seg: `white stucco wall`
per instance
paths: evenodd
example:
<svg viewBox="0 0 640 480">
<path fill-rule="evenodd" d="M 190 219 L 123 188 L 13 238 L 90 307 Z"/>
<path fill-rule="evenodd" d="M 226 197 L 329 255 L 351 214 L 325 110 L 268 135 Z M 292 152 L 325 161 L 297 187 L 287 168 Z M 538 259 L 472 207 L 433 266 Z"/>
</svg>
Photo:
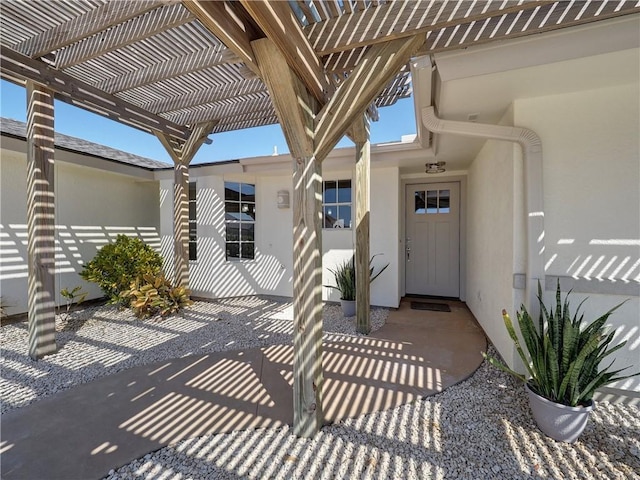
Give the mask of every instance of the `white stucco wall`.
<svg viewBox="0 0 640 480">
<path fill-rule="evenodd" d="M 259 294 L 291 297 L 293 293 L 292 208 L 277 209 L 277 191 L 286 189 L 293 196 L 291 176 L 282 174 L 254 175 L 234 173 L 213 174 L 210 168 L 191 168 L 189 180 L 197 183 L 197 212 L 198 260 L 190 262 L 190 286 L 194 295 L 209 298 L 217 298 Z M 398 168 L 373 168 L 371 175 L 371 189 L 376 192 L 371 198 L 371 223 L 370 248 L 371 254 L 382 253 L 373 263 L 377 266 L 389 262 L 390 266 L 372 285 L 372 305 L 397 307 L 399 303 L 398 241 L 399 177 Z M 256 259 L 247 261 L 226 261 L 224 247 L 224 184 L 225 180 L 256 184 Z M 355 243 L 355 229 L 323 230 L 323 285 L 333 284 L 332 275 L 327 271 L 352 255 Z M 162 249 L 166 262 L 165 270 L 170 272 L 172 268 L 172 196 L 173 180 L 166 175 L 160 182 L 160 230 Z M 352 179 L 352 213 L 355 218 L 355 169 L 334 169 L 323 173 L 323 180 Z M 323 288 L 324 300 L 339 301 L 339 294 L 333 289 Z"/>
<path fill-rule="evenodd" d="M 510 142 L 487 140 L 468 170 L 467 197 L 467 259 L 466 264 L 467 278 L 466 285 L 467 305 L 507 363 L 513 366 L 515 361 L 513 345 L 504 326 L 501 311 L 505 308 L 515 319 L 513 280 L 515 253 L 516 249 L 514 231 L 516 220 L 523 212 L 518 213 L 515 209 L 520 203 L 514 185 L 522 185 L 522 178 L 515 179 L 516 172 L 521 174 L 521 168 L 517 168 L 518 157 L 514 154 L 514 144 Z M 510 125 L 512 112 L 508 111 L 500 123 L 504 125 Z"/>
<path fill-rule="evenodd" d="M 515 124 L 535 130 L 542 139 L 544 160 L 545 254 L 547 276 L 560 277 L 574 283 L 573 308 L 586 296 L 590 297 L 584 306 L 585 317 L 593 319 L 625 299 L 629 299 L 610 319 L 610 327 L 619 329 L 616 340 L 627 340 L 627 346 L 616 354 L 615 368 L 634 364 L 636 372 L 640 364 L 640 218 L 640 89 L 638 83 L 560 95 L 523 99 L 515 101 Z M 636 378 L 612 386 L 640 391 L 640 378 Z M 548 302 L 552 300 L 553 292 L 547 291 L 545 297 Z"/>
<path fill-rule="evenodd" d="M 57 152 L 55 165 L 56 239 L 56 299 L 59 304 L 65 303 L 58 293 L 63 288 L 72 288 L 80 284 L 89 294 L 88 298 L 98 298 L 103 295 L 96 285 L 84 282 L 78 275 L 84 262 L 91 260 L 98 249 L 121 233 L 139 236 L 155 247 L 159 246 L 158 226 L 159 222 L 157 182 L 66 163 L 58 160 Z M 0 161 L 0 222 L 1 226 L 0 285 L 0 295 L 9 315 L 27 312 L 27 272 L 26 185 L 27 172 L 26 157 L 24 153 L 3 149 Z"/>
</svg>

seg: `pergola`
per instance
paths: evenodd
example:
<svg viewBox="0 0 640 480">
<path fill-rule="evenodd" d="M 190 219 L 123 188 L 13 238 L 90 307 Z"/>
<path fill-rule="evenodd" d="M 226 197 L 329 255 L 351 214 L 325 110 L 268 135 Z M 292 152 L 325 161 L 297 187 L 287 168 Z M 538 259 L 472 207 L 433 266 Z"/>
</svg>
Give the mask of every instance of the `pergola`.
<svg viewBox="0 0 640 480">
<path fill-rule="evenodd" d="M 188 286 L 188 164 L 209 134 L 277 123 L 282 127 L 293 159 L 294 313 L 294 432 L 300 436 L 312 436 L 322 426 L 322 341 L 321 227 L 322 161 L 345 134 L 356 143 L 356 215 L 357 323 L 359 332 L 369 332 L 369 119 L 377 120 L 378 109 L 411 95 L 409 61 L 413 57 L 503 40 L 640 12 L 640 1 L 551 1 L 459 0 L 440 1 L 330 0 L 266 1 L 90 0 L 2 0 L 1 9 L 1 78 L 26 86 L 28 98 L 28 151 L 29 353 L 34 359 L 55 352 L 53 139 L 55 98 L 156 135 L 174 160 L 174 235 L 176 283 Z"/>
</svg>

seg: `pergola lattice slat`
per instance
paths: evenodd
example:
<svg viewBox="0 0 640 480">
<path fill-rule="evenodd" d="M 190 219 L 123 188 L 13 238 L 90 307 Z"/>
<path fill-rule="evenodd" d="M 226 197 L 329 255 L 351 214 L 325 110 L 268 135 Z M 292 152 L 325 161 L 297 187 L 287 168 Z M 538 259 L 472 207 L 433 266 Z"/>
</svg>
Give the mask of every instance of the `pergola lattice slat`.
<svg viewBox="0 0 640 480">
<path fill-rule="evenodd" d="M 181 56 L 162 62 L 154 64 L 146 68 L 133 71 L 128 74 L 116 76 L 96 84 L 97 88 L 109 93 L 116 93 L 151 84 L 174 77 L 216 66 L 223 63 L 239 63 L 238 57 L 225 47 L 219 46 Z"/>
<path fill-rule="evenodd" d="M 27 40 L 13 46 L 16 51 L 35 58 L 71 45 L 108 28 L 136 17 L 170 2 L 169 1 L 147 0 L 141 0 L 136 2 L 109 2 L 83 15 L 74 18 Z"/>
<path fill-rule="evenodd" d="M 59 51 L 56 57 L 56 68 L 64 69 L 97 57 L 108 52 L 113 51 L 164 31 L 184 24 L 193 20 L 193 16 L 180 5 L 175 5 L 158 8 L 141 16 L 138 21 L 128 21 L 72 45 Z"/>
<path fill-rule="evenodd" d="M 529 1 L 522 3 L 515 1 L 508 1 L 504 7 L 502 2 L 489 3 L 483 2 L 469 2 L 459 0 L 455 2 L 391 2 L 376 8 L 370 8 L 361 13 L 353 13 L 305 27 L 305 31 L 317 54 L 322 56 L 337 52 L 343 51 L 427 32 L 433 29 L 435 24 L 441 27 L 485 19 L 496 15 L 530 9 L 542 4 L 555 2 L 541 1 Z"/>
<path fill-rule="evenodd" d="M 244 80 L 238 83 L 231 83 L 223 85 L 215 89 L 197 90 L 187 94 L 177 96 L 160 98 L 160 99 L 143 105 L 143 108 L 153 113 L 168 113 L 200 106 L 205 107 L 227 99 L 231 99 L 251 94 L 265 92 L 265 88 L 262 82 L 258 79 L 253 79 L 249 80 Z"/>
</svg>

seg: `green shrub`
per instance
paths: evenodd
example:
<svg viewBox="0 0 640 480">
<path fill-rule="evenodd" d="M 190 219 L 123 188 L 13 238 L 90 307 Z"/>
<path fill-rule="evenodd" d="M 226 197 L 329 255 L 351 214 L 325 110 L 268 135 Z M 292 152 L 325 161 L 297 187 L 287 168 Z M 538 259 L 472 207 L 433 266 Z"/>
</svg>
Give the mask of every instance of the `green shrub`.
<svg viewBox="0 0 640 480">
<path fill-rule="evenodd" d="M 129 289 L 121 293 L 120 296 L 123 301 L 128 303 L 138 318 L 144 318 L 158 314 L 165 316 L 176 312 L 194 303 L 189 299 L 190 291 L 183 287 L 173 287 L 167 279 L 161 275 L 144 275 L 142 282 L 138 281 L 132 282 Z"/>
<path fill-rule="evenodd" d="M 101 248 L 93 259 L 85 265 L 80 275 L 85 280 L 98 284 L 103 292 L 109 299 L 110 303 L 124 303 L 119 293 L 129 289 L 132 282 L 141 281 L 144 275 L 156 275 L 160 273 L 162 266 L 162 258 L 158 253 L 140 239 L 118 234 L 116 241 Z"/>
</svg>

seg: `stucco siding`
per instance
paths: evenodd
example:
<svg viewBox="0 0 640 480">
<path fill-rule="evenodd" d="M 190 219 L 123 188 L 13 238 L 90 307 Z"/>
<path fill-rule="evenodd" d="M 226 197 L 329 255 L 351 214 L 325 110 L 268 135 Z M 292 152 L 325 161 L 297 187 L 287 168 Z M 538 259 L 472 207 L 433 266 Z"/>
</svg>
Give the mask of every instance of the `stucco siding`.
<svg viewBox="0 0 640 480">
<path fill-rule="evenodd" d="M 89 293 L 88 298 L 98 298 L 103 295 L 96 285 L 84 282 L 78 275 L 84 263 L 92 259 L 98 249 L 121 233 L 140 237 L 155 248 L 159 248 L 158 182 L 141 179 L 66 163 L 56 160 L 55 166 L 56 240 L 56 300 L 58 304 L 64 303 L 58 292 L 63 288 L 71 288 L 80 285 Z M 26 184 L 27 173 L 26 154 L 3 149 L 0 164 L 0 212 L 2 239 L 2 251 L 0 267 L 0 295 L 9 315 L 27 312 L 27 273 Z"/>
<path fill-rule="evenodd" d="M 637 372 L 640 358 L 640 196 L 640 104 L 639 85 L 635 83 L 608 88 L 515 101 L 515 124 L 535 130 L 542 137 L 544 162 L 545 244 L 546 275 L 575 285 L 572 303 L 574 309 L 584 297 L 590 297 L 584 305 L 585 318 L 593 319 L 620 302 L 629 299 L 610 319 L 610 326 L 618 328 L 616 341 L 627 340 L 626 347 L 615 354 L 615 367 L 634 364 Z M 640 391 L 640 379 L 634 378 L 612 386 Z M 549 284 L 545 297 L 548 303 L 554 296 Z"/>
<path fill-rule="evenodd" d="M 277 191 L 286 190 L 293 197 L 291 175 L 252 175 L 232 174 L 212 175 L 204 169 L 191 168 L 190 181 L 195 181 L 197 186 L 197 260 L 190 262 L 190 287 L 194 295 L 209 298 L 219 298 L 259 294 L 291 297 L 293 293 L 293 207 L 277 208 Z M 371 177 L 371 223 L 370 248 L 371 254 L 382 253 L 373 263 L 378 266 L 390 263 L 385 273 L 373 283 L 371 301 L 373 305 L 397 307 L 399 303 L 398 241 L 399 181 L 398 168 L 372 169 Z M 225 252 L 224 199 L 224 181 L 252 183 L 256 188 L 255 260 L 227 261 Z M 323 268 L 323 285 L 333 284 L 332 274 L 327 270 L 352 256 L 355 243 L 355 228 L 323 230 L 322 246 Z M 166 272 L 172 272 L 172 234 L 173 230 L 172 179 L 160 180 L 160 232 Z M 355 219 L 355 169 L 338 170 L 334 169 L 324 173 L 324 180 L 352 179 L 352 215 Z M 323 286 L 323 299 L 338 302 L 339 294 L 334 290 Z"/>
<path fill-rule="evenodd" d="M 517 214 L 514 210 L 515 203 L 514 184 L 515 165 L 514 144 L 510 142 L 488 140 L 472 163 L 468 173 L 467 230 L 467 304 L 470 309 L 502 356 L 510 365 L 514 365 L 515 358 L 512 343 L 504 327 L 501 315 L 502 308 L 513 314 L 513 281 L 515 248 L 514 243 L 514 225 Z M 500 123 L 507 124 L 511 121 L 508 114 Z"/>
</svg>

